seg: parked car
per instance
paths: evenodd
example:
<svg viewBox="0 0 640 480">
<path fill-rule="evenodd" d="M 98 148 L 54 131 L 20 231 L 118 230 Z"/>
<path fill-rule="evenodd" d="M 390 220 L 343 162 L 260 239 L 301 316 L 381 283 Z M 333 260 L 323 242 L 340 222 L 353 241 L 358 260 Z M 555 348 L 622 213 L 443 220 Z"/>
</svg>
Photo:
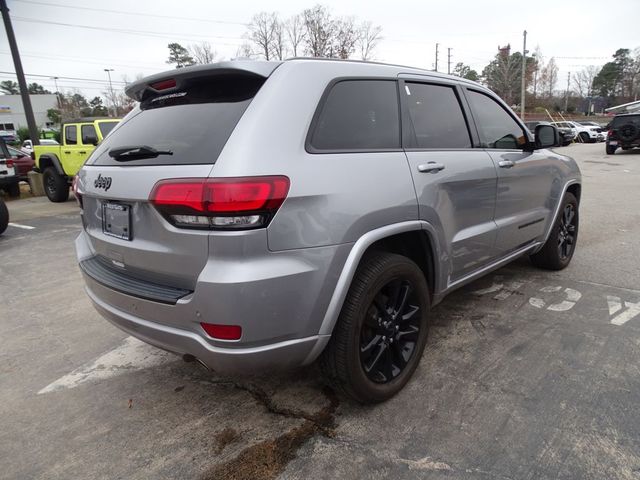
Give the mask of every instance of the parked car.
<svg viewBox="0 0 640 480">
<path fill-rule="evenodd" d="M 577 122 L 584 126 L 589 127 L 595 127 L 597 132 L 601 133 L 606 134 L 606 125 L 600 124 L 596 122 L 590 121 L 585 121 L 581 122 Z"/>
<path fill-rule="evenodd" d="M 635 147 L 640 147 L 640 113 L 634 114 L 624 114 L 616 115 L 610 123 L 606 143 L 606 153 L 612 155 L 616 150 L 619 146 L 623 150 L 628 150 Z"/>
<path fill-rule="evenodd" d="M 25 139 L 27 140 L 24 140 L 21 146 L 21 150 L 26 153 L 30 155 L 33 151 L 33 142 L 29 139 Z M 49 146 L 59 145 L 59 144 L 56 140 L 52 139 L 39 139 L 40 146 L 41 145 L 51 145 Z"/>
<path fill-rule="evenodd" d="M 19 178 L 14 160 L 9 152 L 8 148 L 4 140 L 0 139 L 0 189 L 4 190 L 10 197 L 16 197 L 20 195 Z"/>
<path fill-rule="evenodd" d="M 580 138 L 582 142 L 587 143 L 593 143 L 601 141 L 604 141 L 604 134 L 598 131 L 596 127 L 585 126 L 573 121 L 565 121 L 561 122 L 551 122 L 551 124 L 561 128 L 567 128 L 571 129 L 576 136 Z"/>
<path fill-rule="evenodd" d="M 1 197 L 0 200 L 0 234 L 4 233 L 8 225 L 9 221 L 9 213 L 5 203 L 3 199 Z"/>
<path fill-rule="evenodd" d="M 14 124 L 12 123 L 0 123 L 0 138 L 6 142 L 10 143 L 14 142 L 18 139 Z"/>
<path fill-rule="evenodd" d="M 75 244 L 89 299 L 107 320 L 131 335 L 219 371 L 242 373 L 305 365 L 317 360 L 324 375 L 335 387 L 360 402 L 380 402 L 392 396 L 406 384 L 423 356 L 430 320 L 430 309 L 455 289 L 525 254 L 539 267 L 555 270 L 567 267 L 576 248 L 581 181 L 580 169 L 572 159 L 547 148 L 558 144 L 557 130 L 548 125 L 535 126 L 535 138 L 506 104 L 485 87 L 462 78 L 419 69 L 374 63 L 315 59 L 294 59 L 282 62 L 234 61 L 171 70 L 127 85 L 126 93 L 140 105 L 100 144 L 79 172 L 74 188 L 81 207 L 83 228 Z"/>
<path fill-rule="evenodd" d="M 575 135 L 572 129 L 568 128 L 562 128 L 554 126 L 552 127 L 557 129 L 560 137 L 560 141 L 559 146 L 567 146 L 575 140 Z M 539 125 L 551 125 L 551 122 L 541 121 L 530 121 L 524 123 L 530 131 L 534 132 L 536 127 Z"/>
<path fill-rule="evenodd" d="M 9 154 L 13 161 L 16 166 L 17 173 L 21 181 L 28 181 L 28 172 L 32 171 L 35 163 L 29 154 L 26 153 L 13 147 L 7 146 Z"/>
<path fill-rule="evenodd" d="M 51 145 L 43 144 L 35 146 L 32 155 L 35 161 L 35 170 L 42 173 L 45 192 L 49 200 L 53 202 L 63 202 L 69 199 L 69 188 L 75 175 L 96 147 L 116 126 L 121 119 L 107 118 L 82 118 L 62 124 L 62 145 Z"/>
</svg>

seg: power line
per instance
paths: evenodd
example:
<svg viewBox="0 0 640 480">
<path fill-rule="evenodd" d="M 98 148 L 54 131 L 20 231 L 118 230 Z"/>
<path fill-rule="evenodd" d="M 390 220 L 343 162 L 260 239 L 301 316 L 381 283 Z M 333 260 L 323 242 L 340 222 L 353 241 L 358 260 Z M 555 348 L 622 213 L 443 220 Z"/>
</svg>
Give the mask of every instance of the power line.
<svg viewBox="0 0 640 480">
<path fill-rule="evenodd" d="M 25 3 L 39 5 L 50 6 L 62 8 L 70 8 L 76 10 L 83 10 L 126 15 L 160 18 L 171 20 L 181 20 L 201 22 L 220 24 L 239 25 L 246 26 L 249 24 L 240 22 L 217 20 L 213 20 L 200 18 L 163 15 L 149 13 L 135 12 L 126 12 L 100 8 L 80 6 L 67 5 L 29 0 L 13 0 L 19 3 Z"/>
<path fill-rule="evenodd" d="M 103 31 L 139 36 L 158 38 L 164 38 L 173 39 L 178 38 L 195 40 L 193 39 L 221 38 L 219 39 L 244 40 L 239 37 L 216 36 L 210 35 L 186 34 L 179 33 L 173 34 L 169 34 L 162 32 L 144 31 L 123 29 L 93 26 L 51 21 L 29 18 L 25 17 L 13 16 L 12 18 L 14 21 L 52 25 L 85 29 Z M 215 42 L 218 44 L 223 45 L 238 46 L 238 43 L 233 43 Z"/>
<path fill-rule="evenodd" d="M 35 58 L 44 59 L 50 59 L 57 58 L 65 61 L 74 62 L 78 62 L 103 66 L 104 64 L 108 63 L 109 65 L 128 68 L 142 70 L 151 70 L 155 71 L 162 70 L 167 68 L 166 66 L 162 67 L 155 67 L 135 65 L 120 64 L 109 61 L 106 58 L 104 61 L 98 62 L 77 58 L 54 55 L 22 54 L 23 57 Z M 0 55 L 8 55 L 9 52 L 0 51 Z"/>
<path fill-rule="evenodd" d="M 106 80 L 95 79 L 76 77 L 68 77 L 56 75 L 31 74 L 30 74 L 25 74 L 25 76 L 34 77 L 51 78 L 55 76 L 59 79 L 68 80 L 72 80 L 94 82 L 98 82 L 104 84 Z M 15 72 L 4 71 L 0 71 L 1 74 L 15 75 Z M 126 82 L 122 81 L 115 81 L 114 79 L 113 83 L 117 83 L 126 84 Z"/>
</svg>

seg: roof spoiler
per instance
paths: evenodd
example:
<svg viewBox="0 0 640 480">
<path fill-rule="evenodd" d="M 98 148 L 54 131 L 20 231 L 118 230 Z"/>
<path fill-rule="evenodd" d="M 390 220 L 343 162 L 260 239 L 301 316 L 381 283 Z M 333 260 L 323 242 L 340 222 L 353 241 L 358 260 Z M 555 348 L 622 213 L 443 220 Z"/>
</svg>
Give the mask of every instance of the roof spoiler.
<svg viewBox="0 0 640 480">
<path fill-rule="evenodd" d="M 197 78 L 236 74 L 266 78 L 283 62 L 261 61 L 227 61 L 211 64 L 199 65 L 167 71 L 149 76 L 130 84 L 125 88 L 125 92 L 128 96 L 137 101 L 142 101 L 147 94 L 169 93 L 178 89 L 185 81 Z"/>
</svg>

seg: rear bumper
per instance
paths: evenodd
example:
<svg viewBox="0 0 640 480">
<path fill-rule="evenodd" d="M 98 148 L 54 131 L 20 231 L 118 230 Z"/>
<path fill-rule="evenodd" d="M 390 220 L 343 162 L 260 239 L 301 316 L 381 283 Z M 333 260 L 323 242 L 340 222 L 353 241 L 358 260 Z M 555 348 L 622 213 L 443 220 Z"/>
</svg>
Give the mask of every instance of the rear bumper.
<svg viewBox="0 0 640 480">
<path fill-rule="evenodd" d="M 97 311 L 106 319 L 117 327 L 129 334 L 145 342 L 162 349 L 181 355 L 187 354 L 192 355 L 212 370 L 223 373 L 235 373 L 244 374 L 271 369 L 294 368 L 312 362 L 328 340 L 328 336 L 317 336 L 286 341 L 250 348 L 225 348 L 212 345 L 208 340 L 194 332 L 164 325 L 139 318 L 111 306 L 99 299 L 87 285 L 86 291 Z"/>
<path fill-rule="evenodd" d="M 19 182 L 19 176 L 17 175 L 11 175 L 9 176 L 4 176 L 0 177 L 0 187 L 10 186 L 15 184 Z"/>
<path fill-rule="evenodd" d="M 91 272 L 83 271 L 87 293 L 100 314 L 119 328 L 148 343 L 175 353 L 193 355 L 213 370 L 230 373 L 294 367 L 312 363 L 329 339 L 329 335 L 320 335 L 320 328 L 341 271 L 352 245 L 345 244 L 310 249 L 279 252 L 265 251 L 257 256 L 234 258 L 209 258 L 196 283 L 193 291 L 171 303 L 164 303 L 135 295 L 135 290 L 117 290 Z M 242 338 L 237 341 L 226 341 L 209 337 L 202 328 L 201 322 L 242 326 Z M 87 234 L 83 231 L 76 241 L 78 262 L 85 263 L 94 256 Z M 267 235 L 256 231 L 253 235 Z M 219 249 L 224 240 L 217 242 Z M 232 236 L 228 240 L 238 243 Z"/>
</svg>

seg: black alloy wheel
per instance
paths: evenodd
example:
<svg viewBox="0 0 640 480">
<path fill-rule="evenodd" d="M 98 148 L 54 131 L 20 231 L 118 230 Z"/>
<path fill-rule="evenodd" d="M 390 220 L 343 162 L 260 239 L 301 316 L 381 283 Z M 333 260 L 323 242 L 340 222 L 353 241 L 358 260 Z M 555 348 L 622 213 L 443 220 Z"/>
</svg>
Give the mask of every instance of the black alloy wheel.
<svg viewBox="0 0 640 480">
<path fill-rule="evenodd" d="M 420 318 L 422 314 L 415 292 L 415 288 L 408 279 L 394 279 L 385 285 L 375 296 L 372 303 L 367 312 L 360 334 L 360 361 L 366 375 L 370 380 L 376 383 L 388 383 L 399 375 L 404 369 L 416 350 L 421 324 Z"/>
<path fill-rule="evenodd" d="M 575 244 L 576 225 L 575 221 L 577 217 L 575 208 L 573 204 L 569 203 L 564 207 L 560 221 L 558 236 L 558 250 L 560 258 L 563 261 L 571 257 Z"/>
</svg>

